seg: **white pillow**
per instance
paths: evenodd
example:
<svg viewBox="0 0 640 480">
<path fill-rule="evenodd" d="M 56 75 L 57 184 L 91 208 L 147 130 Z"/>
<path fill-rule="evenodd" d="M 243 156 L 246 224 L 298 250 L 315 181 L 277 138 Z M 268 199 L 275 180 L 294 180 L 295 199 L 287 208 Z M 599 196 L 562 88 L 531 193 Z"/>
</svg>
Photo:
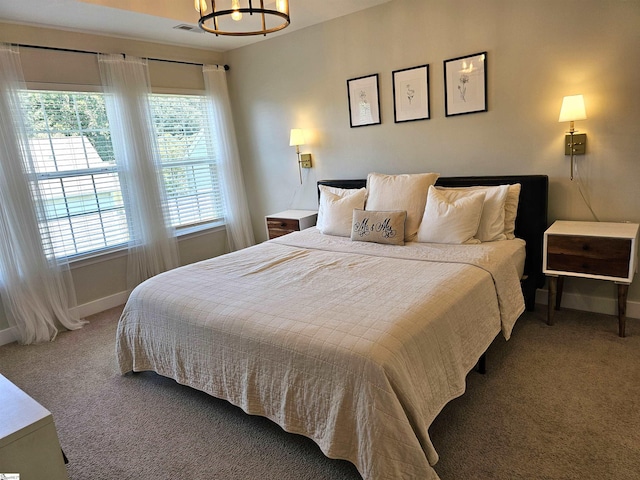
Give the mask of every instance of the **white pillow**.
<svg viewBox="0 0 640 480">
<path fill-rule="evenodd" d="M 350 237 L 352 224 L 353 209 L 364 209 L 367 190 L 364 187 L 359 189 L 343 189 L 319 185 L 320 197 L 318 217 L 316 224 L 319 231 L 324 234 Z"/>
<path fill-rule="evenodd" d="M 459 198 L 450 201 L 445 193 L 441 192 L 433 187 L 429 187 L 425 211 L 417 235 L 417 242 L 447 243 L 451 244 L 478 243 L 474 239 L 480 223 L 486 192 L 482 191 L 472 192 Z"/>
<path fill-rule="evenodd" d="M 520 191 L 521 191 L 521 185 L 520 183 L 509 185 L 508 192 L 505 203 L 505 225 L 504 232 L 507 239 L 515 239 L 515 222 L 518 208 Z"/>
<path fill-rule="evenodd" d="M 434 184 L 440 174 L 434 173 L 389 175 L 375 173 L 370 173 L 367 178 L 367 184 L 368 196 L 366 204 L 366 210 L 377 211 L 384 211 L 403 210 L 407 212 L 407 217 L 405 227 L 405 241 L 410 241 L 415 237 L 423 215 L 425 207 L 427 192 L 430 186 Z"/>
<path fill-rule="evenodd" d="M 437 187 L 440 191 L 445 193 L 446 197 L 450 201 L 469 195 L 471 192 L 484 191 L 486 194 L 480 223 L 475 237 L 482 242 L 488 242 L 506 239 L 505 230 L 505 203 L 509 189 L 509 185 L 501 185 L 499 186 L 477 186 L 454 188 Z"/>
</svg>

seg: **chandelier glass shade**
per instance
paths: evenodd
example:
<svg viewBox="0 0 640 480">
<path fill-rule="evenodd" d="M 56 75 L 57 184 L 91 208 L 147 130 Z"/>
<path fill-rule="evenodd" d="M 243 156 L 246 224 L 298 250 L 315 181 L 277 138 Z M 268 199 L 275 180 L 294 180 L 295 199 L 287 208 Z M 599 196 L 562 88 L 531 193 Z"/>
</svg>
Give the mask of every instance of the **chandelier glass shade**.
<svg viewBox="0 0 640 480">
<path fill-rule="evenodd" d="M 289 0 L 260 0 L 256 1 L 248 0 L 194 0 L 194 6 L 199 15 L 199 27 L 205 31 L 216 35 L 239 36 L 266 35 L 283 29 L 290 24 L 289 9 Z"/>
</svg>

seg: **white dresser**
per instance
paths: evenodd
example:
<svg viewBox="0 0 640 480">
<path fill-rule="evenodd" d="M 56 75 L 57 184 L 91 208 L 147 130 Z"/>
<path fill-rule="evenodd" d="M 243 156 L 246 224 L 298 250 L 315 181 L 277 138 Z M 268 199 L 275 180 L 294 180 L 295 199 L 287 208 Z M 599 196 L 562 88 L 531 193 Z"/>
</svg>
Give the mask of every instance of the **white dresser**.
<svg viewBox="0 0 640 480">
<path fill-rule="evenodd" d="M 0 374 L 0 473 L 20 473 L 20 480 L 69 480 L 62 452 L 51 413 L 34 400 L 3 376 Z"/>
</svg>

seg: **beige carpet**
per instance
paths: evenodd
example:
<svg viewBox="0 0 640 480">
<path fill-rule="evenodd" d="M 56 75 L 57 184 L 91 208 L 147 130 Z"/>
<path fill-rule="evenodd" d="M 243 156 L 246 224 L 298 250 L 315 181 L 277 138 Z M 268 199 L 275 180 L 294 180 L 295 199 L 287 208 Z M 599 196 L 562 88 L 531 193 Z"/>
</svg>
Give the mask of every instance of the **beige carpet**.
<svg viewBox="0 0 640 480">
<path fill-rule="evenodd" d="M 640 321 L 629 319 L 626 339 L 619 338 L 614 317 L 567 311 L 558 312 L 553 328 L 544 324 L 544 307 L 538 307 L 538 312 L 523 314 L 509 343 L 498 338 L 488 351 L 488 374 L 470 373 L 466 394 L 448 404 L 429 430 L 441 460 L 435 467 L 442 480 L 487 479 L 640 479 Z M 24 347 L 13 344 L 0 347 L 0 371 L 53 413 L 63 447 L 70 461 L 68 468 L 71 480 L 130 479 L 318 480 L 361 478 L 349 462 L 326 459 L 311 440 L 284 432 L 267 419 L 246 415 L 238 408 L 151 373 L 121 376 L 116 373 L 114 353 L 115 328 L 120 308 L 90 317 L 91 323 L 80 331 L 63 333 L 51 344 Z"/>
</svg>

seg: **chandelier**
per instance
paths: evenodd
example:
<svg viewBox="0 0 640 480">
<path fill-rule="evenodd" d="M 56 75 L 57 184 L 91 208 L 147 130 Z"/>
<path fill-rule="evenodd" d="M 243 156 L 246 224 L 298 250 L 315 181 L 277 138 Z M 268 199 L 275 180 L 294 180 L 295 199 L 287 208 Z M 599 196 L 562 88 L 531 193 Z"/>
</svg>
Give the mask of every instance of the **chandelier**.
<svg viewBox="0 0 640 480">
<path fill-rule="evenodd" d="M 194 0 L 194 6 L 200 16 L 198 24 L 205 31 L 216 35 L 239 36 L 264 35 L 284 29 L 290 24 L 288 0 L 271 0 L 266 2 L 262 0 L 257 1 L 247 0 Z M 271 8 L 265 8 L 265 3 Z M 241 6 L 242 2 L 247 6 Z"/>
</svg>

